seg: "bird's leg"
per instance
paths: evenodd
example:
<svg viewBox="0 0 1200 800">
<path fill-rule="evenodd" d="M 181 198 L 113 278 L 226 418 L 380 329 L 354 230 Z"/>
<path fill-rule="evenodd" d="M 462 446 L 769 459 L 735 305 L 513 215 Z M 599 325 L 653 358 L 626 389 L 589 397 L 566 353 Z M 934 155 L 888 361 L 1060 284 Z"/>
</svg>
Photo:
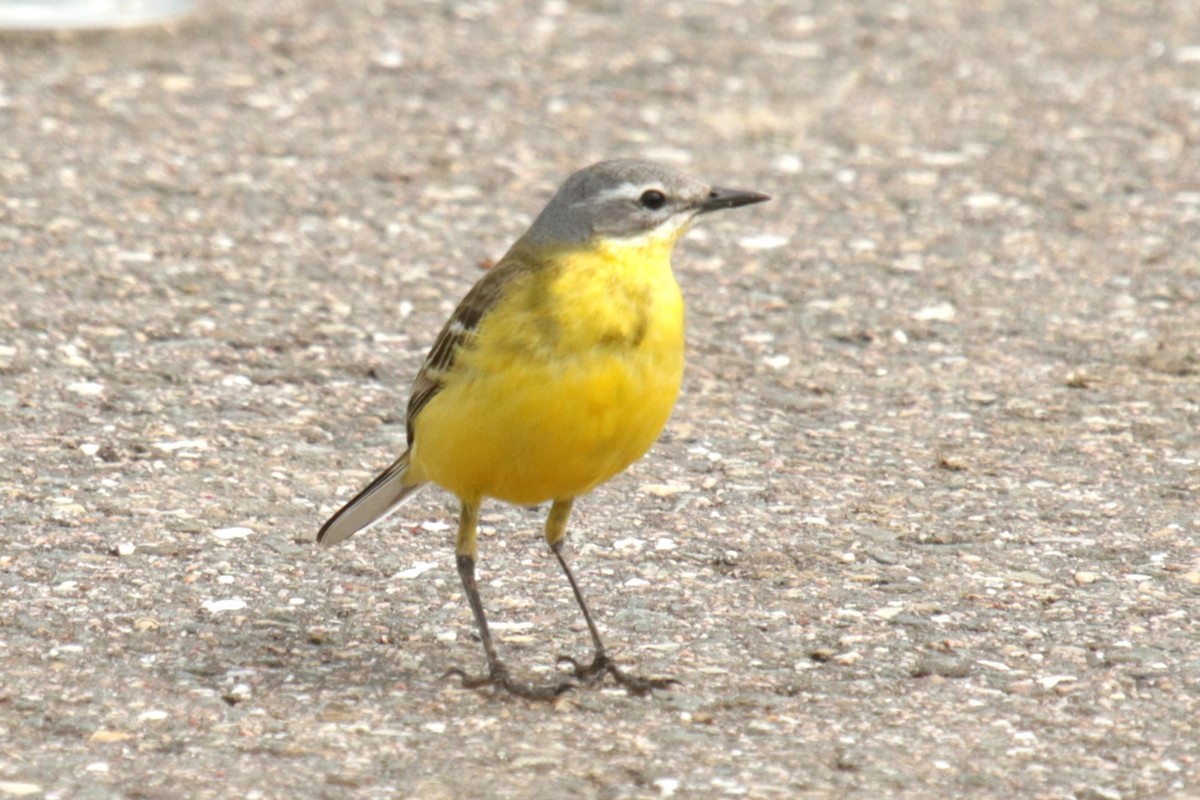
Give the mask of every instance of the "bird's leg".
<svg viewBox="0 0 1200 800">
<path fill-rule="evenodd" d="M 463 500 L 461 509 L 456 550 L 457 569 L 475 619 L 488 664 L 488 674 L 479 676 L 470 676 L 457 667 L 447 671 L 446 676 L 454 675 L 461 679 L 463 687 L 473 689 L 487 686 L 529 699 L 550 700 L 574 686 L 574 682 L 562 682 L 550 686 L 540 687 L 514 682 L 499 657 L 490 633 L 475 576 L 476 539 L 479 504 Z"/>
<path fill-rule="evenodd" d="M 679 682 L 669 678 L 646 678 L 630 674 L 619 668 L 606 649 L 577 582 L 562 553 L 565 536 L 566 525 L 572 506 L 572 499 L 554 501 L 547 519 L 545 532 L 547 541 L 568 580 L 578 605 L 581 610 L 593 643 L 594 657 L 590 664 L 582 665 L 570 656 L 560 656 L 560 663 L 572 664 L 575 677 L 588 682 L 592 682 L 602 678 L 606 674 L 610 675 L 631 693 L 640 695 L 647 694 L 654 689 L 665 689 Z"/>
</svg>

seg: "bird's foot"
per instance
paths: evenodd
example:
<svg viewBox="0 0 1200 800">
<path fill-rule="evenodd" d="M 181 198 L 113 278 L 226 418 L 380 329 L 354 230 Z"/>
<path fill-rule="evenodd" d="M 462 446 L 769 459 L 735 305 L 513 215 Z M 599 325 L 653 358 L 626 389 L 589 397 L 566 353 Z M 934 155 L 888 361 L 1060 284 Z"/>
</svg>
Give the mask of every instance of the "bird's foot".
<svg viewBox="0 0 1200 800">
<path fill-rule="evenodd" d="M 568 665 L 572 668 L 571 676 L 588 686 L 602 681 L 605 675 L 609 675 L 630 694 L 641 696 L 649 694 L 654 690 L 664 690 L 680 683 L 677 679 L 658 677 L 645 677 L 628 673 L 619 668 L 607 652 L 597 652 L 590 664 L 583 665 L 571 656 L 561 655 L 558 663 Z"/>
<path fill-rule="evenodd" d="M 553 684 L 539 685 L 519 682 L 512 679 L 506 667 L 498 662 L 491 667 L 486 675 L 471 676 L 459 668 L 453 668 L 444 673 L 443 678 L 459 677 L 463 689 L 478 689 L 490 687 L 497 693 L 503 692 L 513 696 L 531 700 L 546 701 L 553 701 L 565 692 L 577 688 L 577 683 L 572 677 Z"/>
</svg>

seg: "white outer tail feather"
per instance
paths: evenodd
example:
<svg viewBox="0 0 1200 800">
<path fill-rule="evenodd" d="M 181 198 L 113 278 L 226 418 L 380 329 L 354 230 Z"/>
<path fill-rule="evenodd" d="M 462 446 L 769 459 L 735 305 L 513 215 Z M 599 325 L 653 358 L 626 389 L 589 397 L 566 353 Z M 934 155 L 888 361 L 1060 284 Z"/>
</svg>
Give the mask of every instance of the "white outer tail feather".
<svg viewBox="0 0 1200 800">
<path fill-rule="evenodd" d="M 425 483 L 406 484 L 409 462 L 409 453 L 405 452 L 401 457 L 378 476 L 365 488 L 324 523 L 317 536 L 317 542 L 324 546 L 333 545 L 346 539 L 360 531 L 367 530 L 385 519 L 414 495 Z"/>
</svg>

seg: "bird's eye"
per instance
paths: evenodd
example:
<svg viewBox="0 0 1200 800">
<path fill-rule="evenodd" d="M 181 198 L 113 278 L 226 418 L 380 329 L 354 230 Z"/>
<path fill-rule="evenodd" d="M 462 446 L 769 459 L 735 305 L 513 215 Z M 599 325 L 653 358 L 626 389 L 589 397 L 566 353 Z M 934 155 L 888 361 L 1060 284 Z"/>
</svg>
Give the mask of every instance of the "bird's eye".
<svg viewBox="0 0 1200 800">
<path fill-rule="evenodd" d="M 651 210 L 657 210 L 662 208 L 666 202 L 666 197 L 663 192 L 651 189 L 646 191 L 640 196 L 639 201 L 640 205 Z"/>
</svg>

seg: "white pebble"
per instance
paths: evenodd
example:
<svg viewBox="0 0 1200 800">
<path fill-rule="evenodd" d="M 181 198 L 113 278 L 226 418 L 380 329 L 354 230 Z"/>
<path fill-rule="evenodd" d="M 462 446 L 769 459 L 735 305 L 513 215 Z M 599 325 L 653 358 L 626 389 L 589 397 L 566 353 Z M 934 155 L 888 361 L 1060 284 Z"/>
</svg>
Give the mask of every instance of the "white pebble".
<svg viewBox="0 0 1200 800">
<path fill-rule="evenodd" d="M 206 440 L 199 439 L 195 440 L 183 440 L 154 442 L 154 448 L 167 452 L 172 452 L 185 449 L 193 450 L 198 449 L 207 449 L 207 444 Z"/>
<path fill-rule="evenodd" d="M 978 211 L 991 210 L 997 208 L 1002 204 L 1003 198 L 998 194 L 990 192 L 978 192 L 970 195 L 965 198 L 963 203 L 967 208 Z"/>
<path fill-rule="evenodd" d="M 405 59 L 402 53 L 397 50 L 388 50 L 377 53 L 372 60 L 375 65 L 383 69 L 393 70 L 399 68 L 405 63 Z"/>
<path fill-rule="evenodd" d="M 673 483 L 669 484 L 644 484 L 638 487 L 639 492 L 659 497 L 668 497 L 684 493 L 692 490 L 692 486 L 688 484 L 682 483 L 677 484 Z"/>
<path fill-rule="evenodd" d="M 254 531 L 245 527 L 230 527 L 215 530 L 213 534 L 217 539 L 228 540 L 243 538 L 247 538 Z"/>
<path fill-rule="evenodd" d="M 762 234 L 760 235 L 750 236 L 744 237 L 738 240 L 739 245 L 746 249 L 759 250 L 765 250 L 776 249 L 789 243 L 789 238 L 784 236 L 768 234 Z"/>
<path fill-rule="evenodd" d="M 914 320 L 921 321 L 939 321 L 948 322 L 954 320 L 957 314 L 956 307 L 951 303 L 947 302 L 943 302 L 934 305 L 928 306 L 917 311 L 911 315 Z"/>
<path fill-rule="evenodd" d="M 884 606 L 873 611 L 873 615 L 881 619 L 887 620 L 891 620 L 903 613 L 904 609 L 903 603 L 900 605 L 890 605 Z"/>
<path fill-rule="evenodd" d="M 1178 63 L 1200 63 L 1200 45 L 1181 47 L 1176 50 L 1175 59 Z"/>
<path fill-rule="evenodd" d="M 101 394 L 105 391 L 105 386 L 97 382 L 84 381 L 72 383 L 67 386 L 68 391 L 83 396 L 97 396 Z"/>
<path fill-rule="evenodd" d="M 438 566 L 437 562 L 417 562 L 413 567 L 396 573 L 393 577 L 406 580 L 414 579 Z"/>
<path fill-rule="evenodd" d="M 789 174 L 797 174 L 803 170 L 803 163 L 801 158 L 794 154 L 781 154 L 773 161 L 773 168 L 780 173 Z"/>
<path fill-rule="evenodd" d="M 1037 681 L 1044 689 L 1052 689 L 1061 683 L 1068 682 L 1074 682 L 1078 680 L 1075 676 L 1067 675 L 1054 675 L 1038 678 Z"/>
<path fill-rule="evenodd" d="M 224 695 L 225 699 L 235 702 L 244 702 L 250 700 L 252 696 L 252 691 L 250 686 L 245 683 L 239 683 L 230 688 Z"/>
<path fill-rule="evenodd" d="M 785 355 L 777 355 L 773 356 L 768 356 L 763 358 L 763 363 L 768 367 L 774 370 L 779 370 L 790 364 L 790 357 Z"/>
<path fill-rule="evenodd" d="M 653 785 L 659 790 L 661 797 L 667 798 L 673 796 L 677 790 L 680 784 L 679 780 L 672 778 L 660 778 L 653 781 Z"/>
<path fill-rule="evenodd" d="M 920 154 L 920 161 L 926 165 L 946 167 L 959 166 L 967 161 L 968 157 L 965 153 L 953 151 L 943 151 L 941 152 L 928 152 Z"/>
<path fill-rule="evenodd" d="M 522 631 L 532 629 L 535 623 L 524 621 L 507 622 L 505 621 L 497 621 L 489 623 L 489 627 L 493 630 L 498 631 Z"/>
<path fill-rule="evenodd" d="M 229 611 L 241 610 L 247 608 L 247 603 L 239 597 L 235 597 L 218 600 L 211 600 L 205 601 L 201 604 L 203 609 L 214 614 Z"/>
</svg>

